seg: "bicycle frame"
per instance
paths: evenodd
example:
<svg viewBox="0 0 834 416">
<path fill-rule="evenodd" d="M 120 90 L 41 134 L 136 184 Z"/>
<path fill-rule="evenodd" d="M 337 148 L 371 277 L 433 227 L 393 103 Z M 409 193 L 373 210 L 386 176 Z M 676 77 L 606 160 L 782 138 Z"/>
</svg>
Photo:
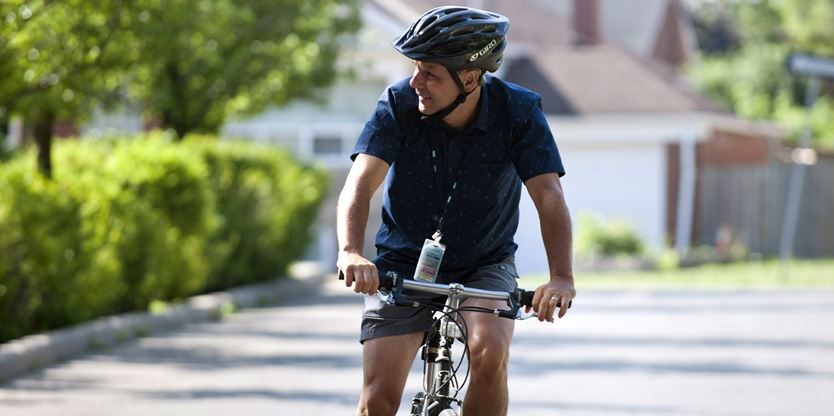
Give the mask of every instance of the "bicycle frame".
<svg viewBox="0 0 834 416">
<path fill-rule="evenodd" d="M 408 306 L 421 306 L 416 302 L 406 302 L 401 300 L 398 295 L 404 288 L 429 293 L 447 296 L 442 312 L 435 313 L 433 325 L 428 332 L 421 352 L 424 363 L 423 392 L 418 393 L 412 400 L 411 416 L 457 416 L 463 401 L 456 398 L 460 388 L 457 384 L 452 353 L 452 346 L 456 338 L 464 343 L 465 349 L 466 335 L 454 317 L 460 307 L 462 301 L 471 297 L 485 299 L 503 300 L 508 302 L 509 310 L 497 309 L 491 312 L 502 317 L 516 319 L 526 319 L 536 315 L 532 313 L 525 313 L 520 310 L 523 291 L 517 291 L 514 297 L 512 292 L 500 292 L 469 288 L 457 283 L 446 285 L 410 280 L 399 279 L 394 275 L 388 275 L 395 281 L 389 291 L 381 290 L 378 296 L 385 302 Z"/>
<path fill-rule="evenodd" d="M 439 325 L 433 325 L 426 337 L 426 341 L 422 348 L 422 358 L 425 363 L 423 384 L 425 393 L 416 397 L 412 402 L 412 416 L 426 416 L 438 413 L 443 410 L 451 408 L 453 404 L 459 408 L 462 403 L 455 398 L 459 388 L 454 377 L 452 354 L 451 349 L 455 339 L 465 342 L 464 335 L 457 323 L 450 319 L 450 314 L 458 309 L 462 300 L 461 296 L 462 286 L 456 284 L 456 287 L 450 287 L 451 292 L 444 306 L 444 312 L 438 320 Z"/>
</svg>

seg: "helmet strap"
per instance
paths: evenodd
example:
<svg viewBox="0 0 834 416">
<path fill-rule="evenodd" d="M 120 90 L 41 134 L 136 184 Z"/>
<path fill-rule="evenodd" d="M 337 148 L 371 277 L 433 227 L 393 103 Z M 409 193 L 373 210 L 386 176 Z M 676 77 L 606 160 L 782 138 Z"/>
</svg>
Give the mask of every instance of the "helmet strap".
<svg viewBox="0 0 834 416">
<path fill-rule="evenodd" d="M 457 72 L 447 67 L 445 67 L 458 87 L 459 93 L 455 100 L 450 105 L 443 109 L 431 114 L 423 116 L 422 119 L 430 118 L 438 121 L 443 119 L 456 109 L 459 105 L 466 101 L 468 95 L 475 91 L 474 87 L 472 91 L 466 92 L 463 84 Z"/>
</svg>

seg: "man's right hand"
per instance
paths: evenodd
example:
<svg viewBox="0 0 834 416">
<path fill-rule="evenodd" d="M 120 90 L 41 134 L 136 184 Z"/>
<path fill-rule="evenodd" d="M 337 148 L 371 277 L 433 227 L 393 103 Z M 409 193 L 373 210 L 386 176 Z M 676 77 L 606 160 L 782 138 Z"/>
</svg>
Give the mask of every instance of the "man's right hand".
<svg viewBox="0 0 834 416">
<path fill-rule="evenodd" d="M 338 256 L 337 267 L 344 275 L 345 283 L 346 287 L 354 286 L 353 288 L 354 292 L 373 295 L 377 292 L 379 284 L 378 270 L 374 264 L 359 254 L 344 251 L 340 251 Z"/>
</svg>

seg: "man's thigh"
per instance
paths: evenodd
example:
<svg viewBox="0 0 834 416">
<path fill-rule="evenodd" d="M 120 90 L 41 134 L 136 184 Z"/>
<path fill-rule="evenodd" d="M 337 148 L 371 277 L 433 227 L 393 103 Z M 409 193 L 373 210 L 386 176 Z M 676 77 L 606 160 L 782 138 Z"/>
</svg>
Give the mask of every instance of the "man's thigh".
<svg viewBox="0 0 834 416">
<path fill-rule="evenodd" d="M 508 355 L 510 343 L 513 335 L 515 322 L 514 320 L 497 316 L 493 314 L 478 312 L 462 312 L 462 316 L 466 323 L 467 335 L 467 339 L 471 353 L 477 353 L 479 349 L 499 350 Z M 469 299 L 463 303 L 465 307 L 475 307 L 491 309 L 508 309 L 506 302 L 493 300 L 475 299 Z"/>
<path fill-rule="evenodd" d="M 422 344 L 423 338 L 423 333 L 412 333 L 403 335 L 379 337 L 366 340 L 363 344 L 363 361 L 364 383 L 366 387 L 370 386 L 382 390 L 401 393 L 406 381 L 409 372 L 417 352 Z"/>
<path fill-rule="evenodd" d="M 491 314 L 476 312 L 466 312 L 462 314 L 467 324 L 469 347 L 473 353 L 477 353 L 479 349 L 497 350 L 507 354 L 514 329 L 514 320 L 499 317 Z M 498 263 L 480 267 L 464 279 L 463 283 L 466 287 L 509 292 L 516 289 L 518 277 L 513 258 L 510 257 Z M 508 309 L 507 301 L 502 301 L 470 298 L 464 301 L 462 305 L 468 307 L 472 306 L 491 309 Z"/>
</svg>

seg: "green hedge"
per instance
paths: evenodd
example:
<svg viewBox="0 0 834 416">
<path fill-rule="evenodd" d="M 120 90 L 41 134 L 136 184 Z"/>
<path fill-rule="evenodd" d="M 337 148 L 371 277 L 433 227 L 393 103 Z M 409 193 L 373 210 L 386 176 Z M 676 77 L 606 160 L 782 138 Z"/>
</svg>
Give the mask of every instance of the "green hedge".
<svg viewBox="0 0 834 416">
<path fill-rule="evenodd" d="M 328 180 L 326 172 L 298 164 L 288 153 L 271 151 L 242 142 L 217 142 L 211 137 L 191 136 L 186 138 L 184 145 L 202 156 L 208 168 L 211 188 L 215 190 L 219 225 L 212 239 L 213 258 L 217 263 L 209 277 L 208 289 L 217 289 L 254 281 L 257 277 L 276 273 L 283 274 L 291 261 L 302 255 L 312 237 L 310 224 L 315 220 L 319 205 L 325 196 Z"/>
<path fill-rule="evenodd" d="M 227 142 L 208 137 L 191 137 L 180 143 L 169 142 L 162 134 L 106 141 L 60 141 L 53 148 L 54 178 L 48 181 L 36 172 L 33 151 L 0 165 L 0 287 L 0 342 L 107 314 L 146 308 L 154 300 L 173 300 L 199 293 L 282 276 L 291 261 L 302 254 L 311 239 L 311 227 L 326 189 L 327 177 L 323 171 L 303 166 L 285 152 L 245 142 Z"/>
<path fill-rule="evenodd" d="M 64 184 L 47 181 L 21 161 L 16 161 L 0 169 L 0 254 L 0 318 L 0 340 L 6 340 L 43 329 L 57 327 L 91 318 L 102 311 L 109 311 L 122 288 L 114 263 L 105 261 L 108 253 L 96 249 L 91 228 L 85 222 L 87 218 L 83 201 L 73 196 Z"/>
</svg>

